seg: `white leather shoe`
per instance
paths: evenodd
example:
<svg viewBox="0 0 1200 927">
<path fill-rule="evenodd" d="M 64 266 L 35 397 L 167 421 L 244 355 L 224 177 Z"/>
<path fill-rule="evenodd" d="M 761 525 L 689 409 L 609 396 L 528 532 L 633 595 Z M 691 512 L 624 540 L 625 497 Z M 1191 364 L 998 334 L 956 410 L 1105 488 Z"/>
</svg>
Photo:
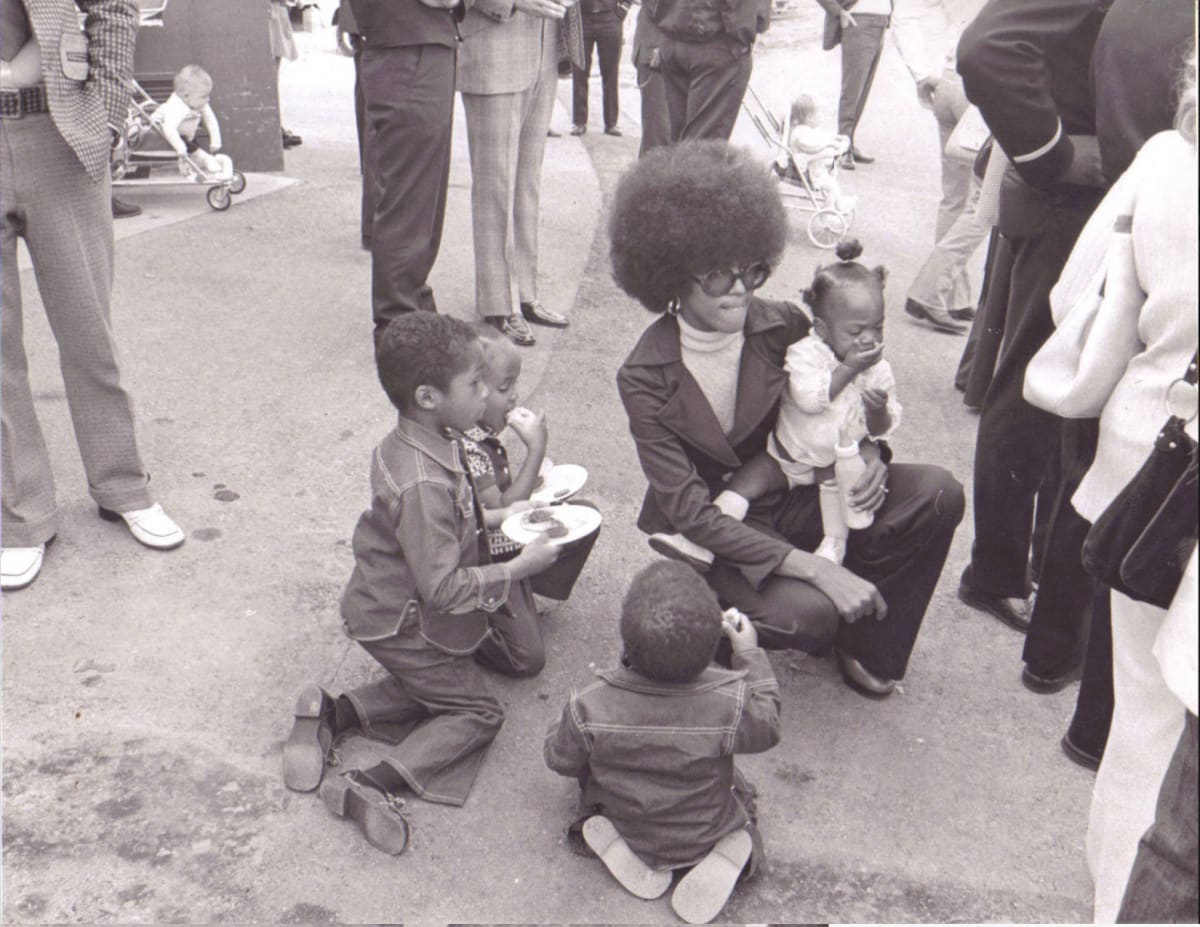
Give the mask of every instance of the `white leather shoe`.
<svg viewBox="0 0 1200 927">
<path fill-rule="evenodd" d="M 45 543 L 34 547 L 6 548 L 0 549 L 0 590 L 13 591 L 29 586 L 37 577 L 44 561 Z"/>
<path fill-rule="evenodd" d="M 184 544 L 185 534 L 174 521 L 165 513 L 160 504 L 156 503 L 148 508 L 120 513 L 103 508 L 99 510 L 101 517 L 110 521 L 123 520 L 134 538 L 143 545 L 158 550 L 169 550 Z"/>
</svg>

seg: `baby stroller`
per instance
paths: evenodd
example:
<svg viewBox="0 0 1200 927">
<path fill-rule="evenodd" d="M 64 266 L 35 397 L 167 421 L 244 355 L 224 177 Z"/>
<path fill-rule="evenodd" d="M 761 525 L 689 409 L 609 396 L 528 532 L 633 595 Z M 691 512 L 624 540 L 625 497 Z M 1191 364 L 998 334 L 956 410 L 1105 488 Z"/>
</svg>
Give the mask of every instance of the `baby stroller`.
<svg viewBox="0 0 1200 927">
<path fill-rule="evenodd" d="M 781 197 L 785 206 L 811 213 L 807 223 L 807 235 L 812 244 L 823 249 L 833 248 L 845 237 L 853 223 L 855 212 L 854 207 L 839 209 L 835 203 L 827 203 L 823 194 L 815 188 L 808 171 L 808 163 L 790 149 L 788 144 L 786 120 L 780 119 L 763 104 L 749 85 L 742 106 L 775 157 L 771 168 L 779 179 Z M 835 160 L 830 170 L 836 176 L 837 165 Z"/>
<path fill-rule="evenodd" d="M 220 172 L 207 171 L 193 158 L 186 154 L 180 156 L 168 145 L 160 128 L 152 118 L 158 103 L 135 79 L 131 78 L 131 96 L 129 110 L 122 133 L 112 154 L 111 169 L 114 186 L 137 186 L 195 184 L 209 186 L 205 198 L 212 209 L 222 212 L 232 206 L 232 196 L 245 190 L 246 182 L 243 174 L 235 170 L 226 156 L 220 156 L 227 169 Z M 162 16 L 169 0 L 139 0 L 140 26 L 162 27 Z M 153 175 L 154 170 L 168 167 L 170 174 Z M 150 144 L 156 139 L 162 144 Z"/>
</svg>

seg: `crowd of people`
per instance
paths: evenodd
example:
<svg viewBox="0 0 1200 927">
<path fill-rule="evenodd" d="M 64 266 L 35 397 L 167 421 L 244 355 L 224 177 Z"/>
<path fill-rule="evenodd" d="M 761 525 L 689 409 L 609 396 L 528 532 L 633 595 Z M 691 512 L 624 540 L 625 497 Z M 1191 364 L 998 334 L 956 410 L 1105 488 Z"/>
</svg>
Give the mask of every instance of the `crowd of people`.
<svg viewBox="0 0 1200 927">
<path fill-rule="evenodd" d="M 825 12 L 824 47 L 842 55 L 836 133 L 821 128 L 817 100 L 798 93 L 783 132 L 824 202 L 850 210 L 834 174 L 873 163 L 855 141 L 888 31 L 939 129 L 942 186 L 933 246 L 907 292 L 904 311 L 942 333 L 969 334 L 955 381 L 979 416 L 972 485 L 973 541 L 958 597 L 1025 635 L 1023 683 L 1037 693 L 1081 683 L 1063 751 L 1097 773 L 1086 844 L 1098 922 L 1197 920 L 1197 591 L 1196 518 L 1197 225 L 1195 9 L 1184 0 L 819 0 Z M 581 786 L 570 842 L 641 899 L 665 895 L 688 923 L 709 922 L 765 858 L 755 791 L 733 760 L 779 742 L 780 690 L 764 650 L 832 651 L 846 685 L 868 698 L 887 699 L 903 676 L 967 504 L 962 485 L 941 466 L 894 460 L 887 438 L 902 426 L 902 388 L 884 354 L 885 268 L 862 260 L 862 244 L 844 240 L 793 304 L 755 295 L 781 262 L 789 230 L 776 176 L 755 155 L 728 143 L 771 10 L 762 0 L 658 0 L 638 10 L 633 52 L 644 120 L 639 157 L 621 177 L 607 220 L 614 283 L 655 317 L 613 371 L 646 488 L 636 524 L 662 558 L 635 576 L 621 605 L 619 664 L 573 692 L 544 740 L 544 763 Z M 283 782 L 356 823 L 371 846 L 398 855 L 409 845 L 404 796 L 462 806 L 505 716 L 483 672 L 536 676 L 547 660 L 535 597 L 568 598 L 599 532 L 573 537 L 536 496 L 547 478 L 545 417 L 520 405 L 521 348 L 536 342 L 533 326 L 569 327 L 569 317 L 538 298 L 538 229 L 542 164 L 559 74 L 573 74 L 573 134 L 585 132 L 593 46 L 600 61 L 604 131 L 618 136 L 617 62 L 628 4 L 616 0 L 343 0 L 338 38 L 355 57 L 364 247 L 370 251 L 376 372 L 398 421 L 371 455 L 370 504 L 353 533 L 354 568 L 340 603 L 346 631 L 387 674 L 341 694 L 311 683 L 298 696 L 283 756 Z M 151 497 L 109 320 L 113 254 L 109 151 L 127 108 L 137 17 L 133 0 L 1 0 L 0 197 L 3 201 L 3 588 L 8 594 L 35 582 L 60 522 L 25 360 L 16 239 L 26 240 L 59 351 L 73 424 L 98 512 L 158 551 L 180 547 L 186 535 Z M 466 110 L 475 265 L 475 325 L 439 313 L 430 282 L 445 215 L 455 92 Z M 180 71 L 178 121 L 209 122 L 212 79 L 200 68 Z M 388 744 L 374 766 L 332 772 L 330 749 L 350 732 Z M 268 3 L 275 63 L 289 54 L 285 3 Z M 970 256 L 987 241 L 986 276 L 977 295 L 965 271 Z M 1143 519 L 1115 548 L 1100 527 Z M 509 428 L 524 447 L 515 471 L 500 436 Z"/>
</svg>

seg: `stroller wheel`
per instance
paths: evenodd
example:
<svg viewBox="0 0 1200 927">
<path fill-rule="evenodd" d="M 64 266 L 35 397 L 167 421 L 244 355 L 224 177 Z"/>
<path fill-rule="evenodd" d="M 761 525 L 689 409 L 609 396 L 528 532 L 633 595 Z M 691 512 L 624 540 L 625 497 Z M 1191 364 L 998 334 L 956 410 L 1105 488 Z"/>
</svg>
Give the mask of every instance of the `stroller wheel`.
<svg viewBox="0 0 1200 927">
<path fill-rule="evenodd" d="M 207 201 L 211 208 L 217 211 L 223 211 L 229 209 L 232 204 L 232 198 L 229 187 L 225 186 L 215 186 L 208 189 L 206 196 Z"/>
<path fill-rule="evenodd" d="M 246 177 L 240 172 L 234 170 L 229 186 L 229 192 L 234 195 L 242 193 L 246 186 Z"/>
<path fill-rule="evenodd" d="M 825 249 L 833 248 L 845 235 L 848 225 L 847 220 L 835 210 L 830 208 L 825 208 L 817 211 L 809 219 L 807 229 L 809 239 L 815 246 Z"/>
</svg>

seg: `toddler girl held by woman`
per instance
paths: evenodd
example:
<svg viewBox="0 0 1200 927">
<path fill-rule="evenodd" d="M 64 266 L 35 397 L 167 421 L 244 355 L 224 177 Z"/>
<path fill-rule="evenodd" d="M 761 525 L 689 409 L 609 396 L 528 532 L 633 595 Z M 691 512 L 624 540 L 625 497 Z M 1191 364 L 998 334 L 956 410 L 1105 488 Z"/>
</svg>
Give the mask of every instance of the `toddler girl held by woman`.
<svg viewBox="0 0 1200 927">
<path fill-rule="evenodd" d="M 896 384 L 892 369 L 883 357 L 884 287 L 887 272 L 881 265 L 871 269 L 854 260 L 863 250 L 857 239 L 838 244 L 839 263 L 818 267 L 811 284 L 801 295 L 813 314 L 812 332 L 787 348 L 785 367 L 789 378 L 766 454 L 750 461 L 729 480 L 726 488 L 713 501 L 726 515 L 743 519 L 751 501 L 774 489 L 819 483 L 823 539 L 814 553 L 841 565 L 845 555 L 850 523 L 856 521 L 855 486 L 838 486 L 833 469 L 838 455 L 855 456 L 863 438 L 879 439 L 891 434 L 899 424 L 902 410 L 895 396 Z M 662 553 L 705 565 L 712 564 L 712 553 L 679 535 L 653 535 L 650 544 Z"/>
</svg>

